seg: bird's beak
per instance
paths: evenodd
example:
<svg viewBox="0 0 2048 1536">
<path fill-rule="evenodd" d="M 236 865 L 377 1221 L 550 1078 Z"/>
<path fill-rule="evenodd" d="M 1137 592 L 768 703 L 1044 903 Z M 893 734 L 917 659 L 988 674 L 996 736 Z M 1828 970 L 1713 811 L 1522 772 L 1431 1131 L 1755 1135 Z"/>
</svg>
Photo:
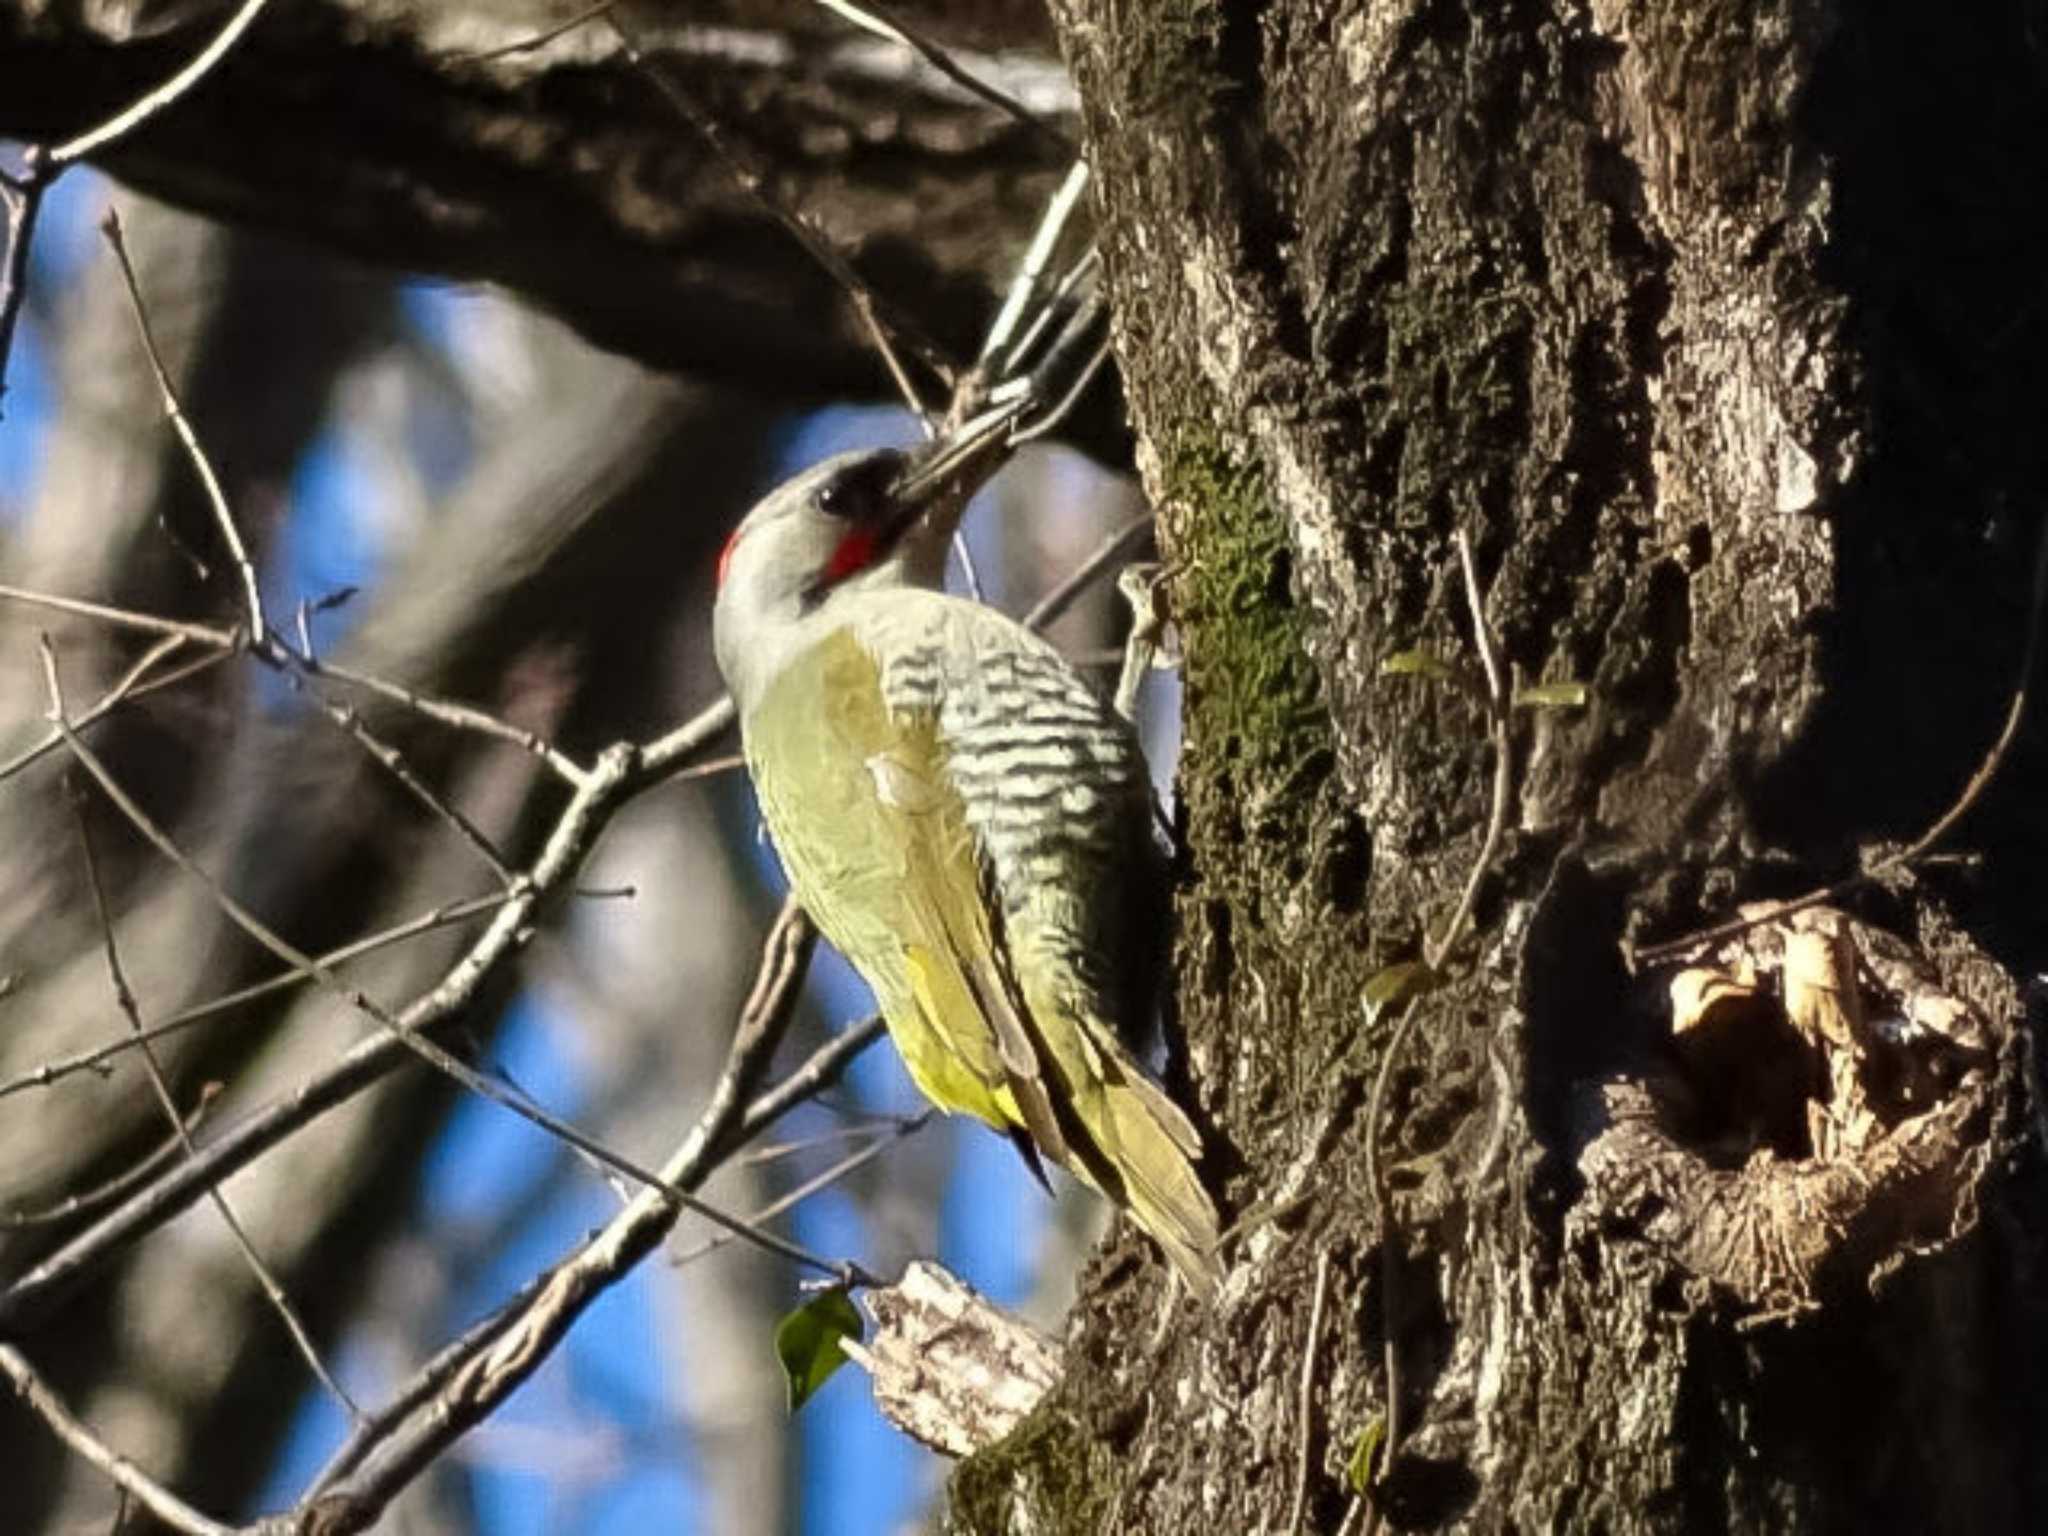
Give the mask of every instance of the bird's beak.
<svg viewBox="0 0 2048 1536">
<path fill-rule="evenodd" d="M 901 508 L 903 545 L 914 559 L 929 558 L 942 564 L 947 545 L 973 495 L 1007 462 L 1013 450 L 1011 433 L 1021 412 L 1021 404 L 1008 402 L 986 411 L 913 454 L 891 489 L 892 500 Z"/>
</svg>

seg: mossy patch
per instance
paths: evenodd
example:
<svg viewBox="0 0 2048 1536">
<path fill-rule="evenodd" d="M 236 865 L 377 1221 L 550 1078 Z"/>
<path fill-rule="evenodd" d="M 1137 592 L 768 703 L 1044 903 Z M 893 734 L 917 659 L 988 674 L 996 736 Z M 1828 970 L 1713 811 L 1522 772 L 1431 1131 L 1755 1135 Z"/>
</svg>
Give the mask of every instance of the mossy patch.
<svg viewBox="0 0 2048 1536">
<path fill-rule="evenodd" d="M 1255 833 L 1281 832 L 1300 819 L 1287 811 L 1294 804 L 1304 811 L 1334 761 L 1332 732 L 1319 677 L 1305 646 L 1304 617 L 1292 590 L 1293 555 L 1285 520 L 1271 502 L 1262 469 L 1232 457 L 1218 440 L 1183 436 L 1165 463 L 1165 488 L 1178 516 L 1177 543 L 1189 553 L 1175 592 L 1175 611 L 1185 639 L 1187 700 L 1187 778 L 1245 797 L 1246 826 Z"/>
<path fill-rule="evenodd" d="M 947 1530 L 969 1536 L 988 1536 L 1021 1528 L 1014 1515 L 1020 1507 L 1035 1515 L 1046 1510 L 1059 1510 L 1068 1530 L 1093 1532 L 1104 1528 L 1120 1476 L 1115 1456 L 1102 1440 L 1084 1433 L 1058 1405 L 1061 1394 L 1056 1392 L 1001 1442 L 962 1460 L 948 1484 Z"/>
</svg>

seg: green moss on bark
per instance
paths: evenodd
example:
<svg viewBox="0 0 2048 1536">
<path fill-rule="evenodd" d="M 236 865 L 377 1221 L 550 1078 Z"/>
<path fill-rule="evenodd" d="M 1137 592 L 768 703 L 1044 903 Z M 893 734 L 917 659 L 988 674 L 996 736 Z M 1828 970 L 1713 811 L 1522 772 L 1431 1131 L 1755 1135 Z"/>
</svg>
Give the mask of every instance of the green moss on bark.
<svg viewBox="0 0 2048 1536">
<path fill-rule="evenodd" d="M 1292 552 L 1286 522 L 1272 504 L 1262 469 L 1233 457 L 1220 439 L 1189 436 L 1179 440 L 1165 466 L 1164 485 L 1177 514 L 1176 544 L 1192 552 L 1178 585 L 1175 610 L 1185 638 L 1188 730 L 1184 775 L 1189 782 L 1247 794 L 1250 830 L 1283 832 L 1300 821 L 1313 790 L 1333 762 L 1331 728 L 1318 675 L 1306 649 L 1303 616 L 1292 589 Z"/>
<path fill-rule="evenodd" d="M 1104 1529 L 1120 1475 L 1115 1456 L 1104 1442 L 1085 1433 L 1059 1405 L 1060 1393 L 1053 1394 L 1004 1440 L 961 1462 L 948 1485 L 947 1530 L 960 1536 L 981 1536 L 1025 1528 L 1048 1510 L 1061 1511 L 1062 1529 L 1091 1532 Z"/>
</svg>

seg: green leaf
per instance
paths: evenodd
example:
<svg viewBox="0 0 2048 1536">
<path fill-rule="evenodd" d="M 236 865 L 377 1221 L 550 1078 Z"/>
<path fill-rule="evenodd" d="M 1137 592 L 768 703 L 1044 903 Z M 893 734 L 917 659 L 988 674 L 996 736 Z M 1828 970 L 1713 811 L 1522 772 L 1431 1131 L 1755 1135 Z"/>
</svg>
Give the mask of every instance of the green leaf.
<svg viewBox="0 0 2048 1536">
<path fill-rule="evenodd" d="M 833 1374 L 846 1360 L 840 1344 L 844 1338 L 862 1339 L 865 1325 L 857 1308 L 843 1289 L 822 1292 L 786 1315 L 776 1327 L 775 1348 L 785 1374 L 791 1414 L 795 1413 Z"/>
<path fill-rule="evenodd" d="M 1426 650 L 1418 648 L 1399 652 L 1385 658 L 1380 665 L 1380 673 L 1384 676 L 1417 676 L 1436 681 L 1456 683 L 1460 681 L 1459 672 L 1449 663 Z"/>
<path fill-rule="evenodd" d="M 1374 1023 L 1382 1014 L 1438 987 L 1443 979 L 1423 961 L 1413 960 L 1386 966 L 1367 979 L 1362 993 L 1367 1025 Z"/>
<path fill-rule="evenodd" d="M 1516 707 L 1531 708 L 1583 708 L 1588 702 L 1590 694 L 1587 685 L 1578 681 L 1562 681 L 1531 686 L 1519 690 L 1512 701 Z"/>
<path fill-rule="evenodd" d="M 1386 1432 L 1386 1424 L 1383 1416 L 1375 1415 L 1361 1432 L 1346 1467 L 1346 1479 L 1355 1493 L 1363 1494 L 1369 1491 L 1374 1481 L 1375 1463 Z"/>
</svg>

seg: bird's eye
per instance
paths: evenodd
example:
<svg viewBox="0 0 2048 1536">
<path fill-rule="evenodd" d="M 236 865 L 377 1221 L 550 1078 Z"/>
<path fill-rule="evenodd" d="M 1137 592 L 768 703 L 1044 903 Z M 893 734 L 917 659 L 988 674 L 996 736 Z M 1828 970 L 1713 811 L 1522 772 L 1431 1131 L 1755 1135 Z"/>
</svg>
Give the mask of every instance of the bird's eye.
<svg viewBox="0 0 2048 1536">
<path fill-rule="evenodd" d="M 905 456 L 891 450 L 871 454 L 845 467 L 820 487 L 815 496 L 816 507 L 825 515 L 857 524 L 881 520 L 890 505 L 889 489 L 901 473 Z"/>
</svg>

